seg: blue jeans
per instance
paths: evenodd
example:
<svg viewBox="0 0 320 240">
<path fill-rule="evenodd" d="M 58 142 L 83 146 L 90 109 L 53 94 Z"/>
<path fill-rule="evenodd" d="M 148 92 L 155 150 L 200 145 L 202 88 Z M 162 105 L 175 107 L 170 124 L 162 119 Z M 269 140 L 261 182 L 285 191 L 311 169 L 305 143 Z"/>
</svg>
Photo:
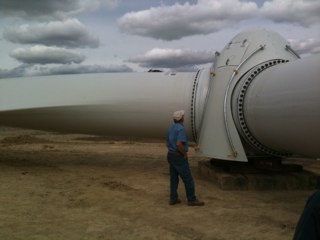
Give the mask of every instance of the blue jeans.
<svg viewBox="0 0 320 240">
<path fill-rule="evenodd" d="M 172 201 L 176 201 L 178 199 L 178 195 L 177 191 L 179 182 L 179 176 L 180 176 L 184 183 L 187 199 L 189 201 L 195 201 L 196 199 L 195 192 L 195 188 L 193 178 L 190 169 L 188 161 L 188 159 L 184 158 L 181 154 L 177 153 L 168 152 L 167 159 L 169 164 L 170 178 L 170 198 Z"/>
</svg>

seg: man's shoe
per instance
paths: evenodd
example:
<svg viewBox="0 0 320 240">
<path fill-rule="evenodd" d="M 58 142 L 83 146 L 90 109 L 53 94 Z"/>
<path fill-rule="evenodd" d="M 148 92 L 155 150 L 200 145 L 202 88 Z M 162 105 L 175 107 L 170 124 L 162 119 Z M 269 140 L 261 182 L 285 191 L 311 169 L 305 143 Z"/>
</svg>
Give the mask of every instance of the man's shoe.
<svg viewBox="0 0 320 240">
<path fill-rule="evenodd" d="M 197 199 L 193 201 L 188 201 L 188 206 L 204 206 L 205 205 L 204 202 L 200 201 Z"/>
<path fill-rule="evenodd" d="M 171 200 L 169 201 L 169 205 L 171 205 L 180 204 L 181 202 L 181 200 L 179 199 L 175 199 L 177 200 Z"/>
</svg>

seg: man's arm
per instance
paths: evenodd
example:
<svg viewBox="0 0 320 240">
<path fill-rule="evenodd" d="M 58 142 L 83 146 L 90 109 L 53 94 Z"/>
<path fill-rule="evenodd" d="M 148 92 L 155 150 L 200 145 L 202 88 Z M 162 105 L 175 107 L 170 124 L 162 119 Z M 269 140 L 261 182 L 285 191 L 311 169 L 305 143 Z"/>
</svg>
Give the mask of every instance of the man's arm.
<svg viewBox="0 0 320 240">
<path fill-rule="evenodd" d="M 179 141 L 177 141 L 176 145 L 177 145 L 179 152 L 186 158 L 188 158 L 188 155 L 186 151 L 185 150 L 183 142 Z"/>
</svg>

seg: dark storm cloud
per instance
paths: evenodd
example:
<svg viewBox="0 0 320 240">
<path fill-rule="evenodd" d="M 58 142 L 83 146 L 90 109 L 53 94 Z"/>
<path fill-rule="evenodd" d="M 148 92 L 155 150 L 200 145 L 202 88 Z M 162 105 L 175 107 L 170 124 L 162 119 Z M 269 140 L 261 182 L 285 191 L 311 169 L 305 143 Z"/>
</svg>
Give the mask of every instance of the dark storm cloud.
<svg viewBox="0 0 320 240">
<path fill-rule="evenodd" d="M 58 19 L 56 18 L 62 19 L 68 16 L 76 14 L 81 12 L 88 11 L 99 8 L 112 9 L 116 8 L 121 0 L 0 0 L 0 17 L 18 17 L 28 19 Z"/>
<path fill-rule="evenodd" d="M 12 28 L 7 29 L 3 34 L 5 39 L 14 43 L 27 44 L 41 44 L 49 46 L 59 46 L 73 48 L 81 48 L 88 47 L 95 48 L 99 46 L 99 39 L 88 31 L 85 26 L 76 19 L 68 19 L 63 21 L 55 21 L 47 23 L 43 23 L 32 25 L 27 25 L 27 24 Z"/>
<path fill-rule="evenodd" d="M 82 6 L 82 1 L 76 0 L 23 0 L 25 1 L 17 0 L 0 0 L 0 15 L 5 16 L 11 16 L 13 15 L 28 18 L 39 17 L 46 16 L 44 17 L 54 16 L 58 16 L 62 14 L 62 13 L 71 12 L 79 10 Z"/>
<path fill-rule="evenodd" d="M 23 64 L 19 66 L 12 69 L 0 69 L 0 79 L 3 78 L 11 78 L 24 76 L 27 68 L 29 67 L 29 65 Z"/>
</svg>

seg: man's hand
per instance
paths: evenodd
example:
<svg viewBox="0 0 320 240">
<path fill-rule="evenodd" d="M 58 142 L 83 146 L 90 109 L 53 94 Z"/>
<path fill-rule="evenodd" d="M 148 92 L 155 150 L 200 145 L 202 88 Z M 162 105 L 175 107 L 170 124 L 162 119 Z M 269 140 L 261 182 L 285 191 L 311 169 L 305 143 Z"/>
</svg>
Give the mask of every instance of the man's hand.
<svg viewBox="0 0 320 240">
<path fill-rule="evenodd" d="M 183 158 L 188 158 L 188 154 L 185 150 L 184 145 L 182 142 L 178 141 L 177 141 L 176 145 L 177 145 L 179 152 L 185 157 Z"/>
</svg>

